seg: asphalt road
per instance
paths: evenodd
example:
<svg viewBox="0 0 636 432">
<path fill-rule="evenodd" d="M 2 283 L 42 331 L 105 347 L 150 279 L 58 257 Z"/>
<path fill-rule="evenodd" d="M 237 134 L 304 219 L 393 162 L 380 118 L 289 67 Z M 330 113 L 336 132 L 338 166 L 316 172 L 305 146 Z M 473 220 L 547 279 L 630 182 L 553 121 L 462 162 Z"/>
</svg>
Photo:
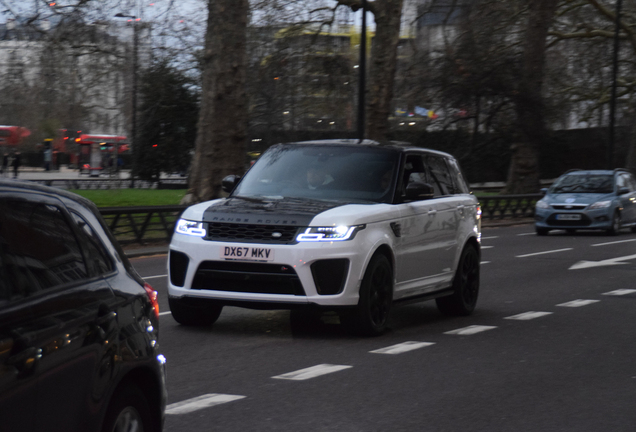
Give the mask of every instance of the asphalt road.
<svg viewBox="0 0 636 432">
<path fill-rule="evenodd" d="M 168 312 L 164 256 L 133 259 L 136 269 L 160 292 L 161 320 L 160 346 L 167 359 L 169 403 L 165 431 L 578 431 L 636 431 L 636 360 L 636 235 L 624 230 L 617 238 L 595 233 L 552 232 L 548 237 L 536 237 L 530 225 L 483 230 L 481 293 L 476 312 L 471 317 L 451 318 L 442 316 L 431 302 L 393 308 L 390 332 L 378 338 L 355 338 L 345 332 L 334 317 L 326 317 L 322 326 L 301 334 L 291 334 L 287 311 L 255 311 L 227 307 L 212 328 L 190 328 L 178 325 Z M 372 352 L 388 348 L 389 352 Z"/>
</svg>

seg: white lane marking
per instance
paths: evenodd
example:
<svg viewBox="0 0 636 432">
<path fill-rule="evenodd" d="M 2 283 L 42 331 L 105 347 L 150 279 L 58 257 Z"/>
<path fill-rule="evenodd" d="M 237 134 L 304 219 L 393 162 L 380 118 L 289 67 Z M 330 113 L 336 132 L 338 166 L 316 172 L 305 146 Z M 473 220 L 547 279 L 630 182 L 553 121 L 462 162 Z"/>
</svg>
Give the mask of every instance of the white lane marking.
<svg viewBox="0 0 636 432">
<path fill-rule="evenodd" d="M 160 311 L 159 316 L 170 314 L 171 314 L 171 311 L 167 311 L 165 312 L 161 312 Z"/>
<path fill-rule="evenodd" d="M 552 314 L 552 312 L 541 312 L 529 311 L 531 312 L 522 313 L 517 315 L 506 317 L 503 319 L 520 320 L 529 320 L 533 319 Z"/>
<path fill-rule="evenodd" d="M 165 274 L 163 275 L 159 275 L 151 276 L 141 277 L 144 279 L 150 279 L 166 277 L 169 275 Z"/>
<path fill-rule="evenodd" d="M 529 233 L 525 233 L 517 234 L 517 236 L 521 236 L 536 235 L 536 233 L 535 232 L 531 232 Z"/>
<path fill-rule="evenodd" d="M 488 264 L 492 262 L 488 261 L 481 261 L 480 264 L 482 264 L 483 265 L 484 264 Z"/>
<path fill-rule="evenodd" d="M 275 379 L 298 380 L 305 380 L 317 377 L 323 375 L 340 371 L 346 369 L 353 367 L 349 365 L 341 365 L 321 364 L 285 374 L 271 377 Z"/>
<path fill-rule="evenodd" d="M 168 405 L 165 410 L 165 414 L 184 414 L 221 404 L 245 398 L 247 396 L 220 394 L 207 394 L 201 396 Z"/>
<path fill-rule="evenodd" d="M 636 241 L 636 239 L 627 239 L 629 240 L 624 240 L 609 242 L 601 243 L 597 244 L 593 244 L 590 246 L 601 246 L 617 244 L 621 243 L 632 242 Z"/>
<path fill-rule="evenodd" d="M 611 291 L 609 292 L 603 293 L 603 295 L 620 296 L 629 294 L 636 293 L 636 289 L 620 289 L 618 290 Z"/>
<path fill-rule="evenodd" d="M 500 237 L 498 236 L 489 236 L 487 237 L 481 237 L 481 240 L 494 239 L 496 239 Z"/>
<path fill-rule="evenodd" d="M 481 246 L 481 249 L 487 249 L 494 248 L 494 246 Z"/>
<path fill-rule="evenodd" d="M 522 255 L 518 255 L 515 257 L 520 258 L 534 256 L 539 255 L 555 253 L 572 250 L 574 248 L 565 248 L 563 249 L 553 250 L 540 252 L 527 254 Z"/>
<path fill-rule="evenodd" d="M 496 328 L 496 326 L 489 326 L 474 325 L 454 330 L 445 333 L 443 334 L 460 335 L 472 335 L 478 333 Z"/>
<path fill-rule="evenodd" d="M 565 307 L 580 307 L 595 303 L 600 302 L 600 300 L 589 300 L 591 299 L 586 300 L 582 299 L 572 301 L 561 304 L 556 305 L 558 306 Z"/>
<path fill-rule="evenodd" d="M 370 353 L 387 354 L 399 354 L 432 345 L 435 343 L 428 342 L 424 342 L 408 341 L 403 343 L 394 345 L 388 347 L 370 351 Z"/>
<path fill-rule="evenodd" d="M 628 256 L 619 257 L 600 261 L 580 261 L 569 268 L 571 270 L 605 266 L 628 264 L 621 261 L 624 261 L 636 259 L 636 255 L 630 255 Z"/>
</svg>

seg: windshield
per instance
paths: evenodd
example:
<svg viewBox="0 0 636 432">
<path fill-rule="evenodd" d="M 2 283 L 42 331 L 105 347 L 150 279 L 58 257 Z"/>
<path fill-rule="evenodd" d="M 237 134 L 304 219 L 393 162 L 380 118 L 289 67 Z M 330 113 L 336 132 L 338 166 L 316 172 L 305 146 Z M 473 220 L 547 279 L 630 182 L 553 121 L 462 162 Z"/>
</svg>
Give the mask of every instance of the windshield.
<svg viewBox="0 0 636 432">
<path fill-rule="evenodd" d="M 579 174 L 573 174 L 564 176 L 558 180 L 551 188 L 551 193 L 612 193 L 614 188 L 613 175 L 609 174 L 587 174 L 583 175 Z"/>
<path fill-rule="evenodd" d="M 324 145 L 281 145 L 268 149 L 248 172 L 232 195 L 234 197 L 266 197 L 276 199 L 287 197 L 334 200 L 384 202 L 390 202 L 400 154 L 394 149 Z"/>
</svg>

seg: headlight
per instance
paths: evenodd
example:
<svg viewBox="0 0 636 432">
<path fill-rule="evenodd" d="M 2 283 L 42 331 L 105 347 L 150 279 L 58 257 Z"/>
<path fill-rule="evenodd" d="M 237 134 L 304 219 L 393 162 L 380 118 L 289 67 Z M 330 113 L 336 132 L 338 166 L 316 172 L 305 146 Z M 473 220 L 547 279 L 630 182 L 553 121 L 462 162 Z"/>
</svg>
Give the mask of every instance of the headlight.
<svg viewBox="0 0 636 432">
<path fill-rule="evenodd" d="M 612 201 L 610 200 L 606 200 L 608 201 L 600 201 L 590 205 L 589 209 L 597 209 L 606 208 L 610 206 Z"/>
<path fill-rule="evenodd" d="M 545 201 L 541 200 L 538 200 L 536 204 L 536 208 L 546 209 L 550 207 Z"/>
<path fill-rule="evenodd" d="M 359 225 L 355 226 L 343 226 L 321 227 L 309 227 L 305 229 L 305 231 L 299 234 L 296 239 L 299 242 L 320 242 L 343 241 L 352 239 L 355 235 L 357 231 L 364 229 L 366 225 Z"/>
<path fill-rule="evenodd" d="M 181 234 L 189 235 L 193 236 L 202 237 L 206 236 L 206 231 L 203 227 L 203 223 L 201 222 L 191 221 L 183 219 L 179 219 L 175 227 L 175 232 Z"/>
</svg>

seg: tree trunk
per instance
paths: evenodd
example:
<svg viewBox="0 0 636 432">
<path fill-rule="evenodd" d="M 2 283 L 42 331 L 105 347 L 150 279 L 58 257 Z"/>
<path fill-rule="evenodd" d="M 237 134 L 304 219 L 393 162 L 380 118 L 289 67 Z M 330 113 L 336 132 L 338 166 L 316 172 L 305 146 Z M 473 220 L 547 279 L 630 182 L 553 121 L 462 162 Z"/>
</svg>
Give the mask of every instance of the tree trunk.
<svg viewBox="0 0 636 432">
<path fill-rule="evenodd" d="M 248 0 L 208 0 L 208 17 L 203 60 L 201 104 L 197 131 L 197 135 L 189 182 L 189 191 L 182 203 L 193 203 L 221 197 L 221 179 L 230 174 L 242 175 L 245 169 L 245 146 L 248 112 L 246 92 L 246 72 L 247 68 L 246 47 L 246 37 L 248 10 Z"/>
<path fill-rule="evenodd" d="M 558 2 L 554 0 L 529 0 L 529 14 L 522 60 L 522 74 L 520 78 L 518 94 L 516 100 L 516 109 L 519 132 L 517 142 L 512 144 L 511 148 L 512 154 L 507 183 L 504 193 L 513 194 L 538 192 L 540 187 L 539 156 L 539 145 L 546 137 L 547 133 L 544 121 L 544 107 L 542 95 L 547 36 Z"/>
<path fill-rule="evenodd" d="M 369 73 L 369 82 L 367 87 L 366 128 L 365 138 L 382 141 L 387 139 L 389 128 L 388 120 L 393 96 L 393 90 L 397 64 L 397 50 L 399 39 L 403 0 L 385 0 L 373 2 L 373 7 L 376 29 L 371 54 Z"/>
<path fill-rule="evenodd" d="M 631 171 L 631 172 L 636 173 L 636 110 L 632 107 L 632 118 L 629 136 L 629 143 L 628 152 L 626 157 L 625 168 Z"/>
</svg>

